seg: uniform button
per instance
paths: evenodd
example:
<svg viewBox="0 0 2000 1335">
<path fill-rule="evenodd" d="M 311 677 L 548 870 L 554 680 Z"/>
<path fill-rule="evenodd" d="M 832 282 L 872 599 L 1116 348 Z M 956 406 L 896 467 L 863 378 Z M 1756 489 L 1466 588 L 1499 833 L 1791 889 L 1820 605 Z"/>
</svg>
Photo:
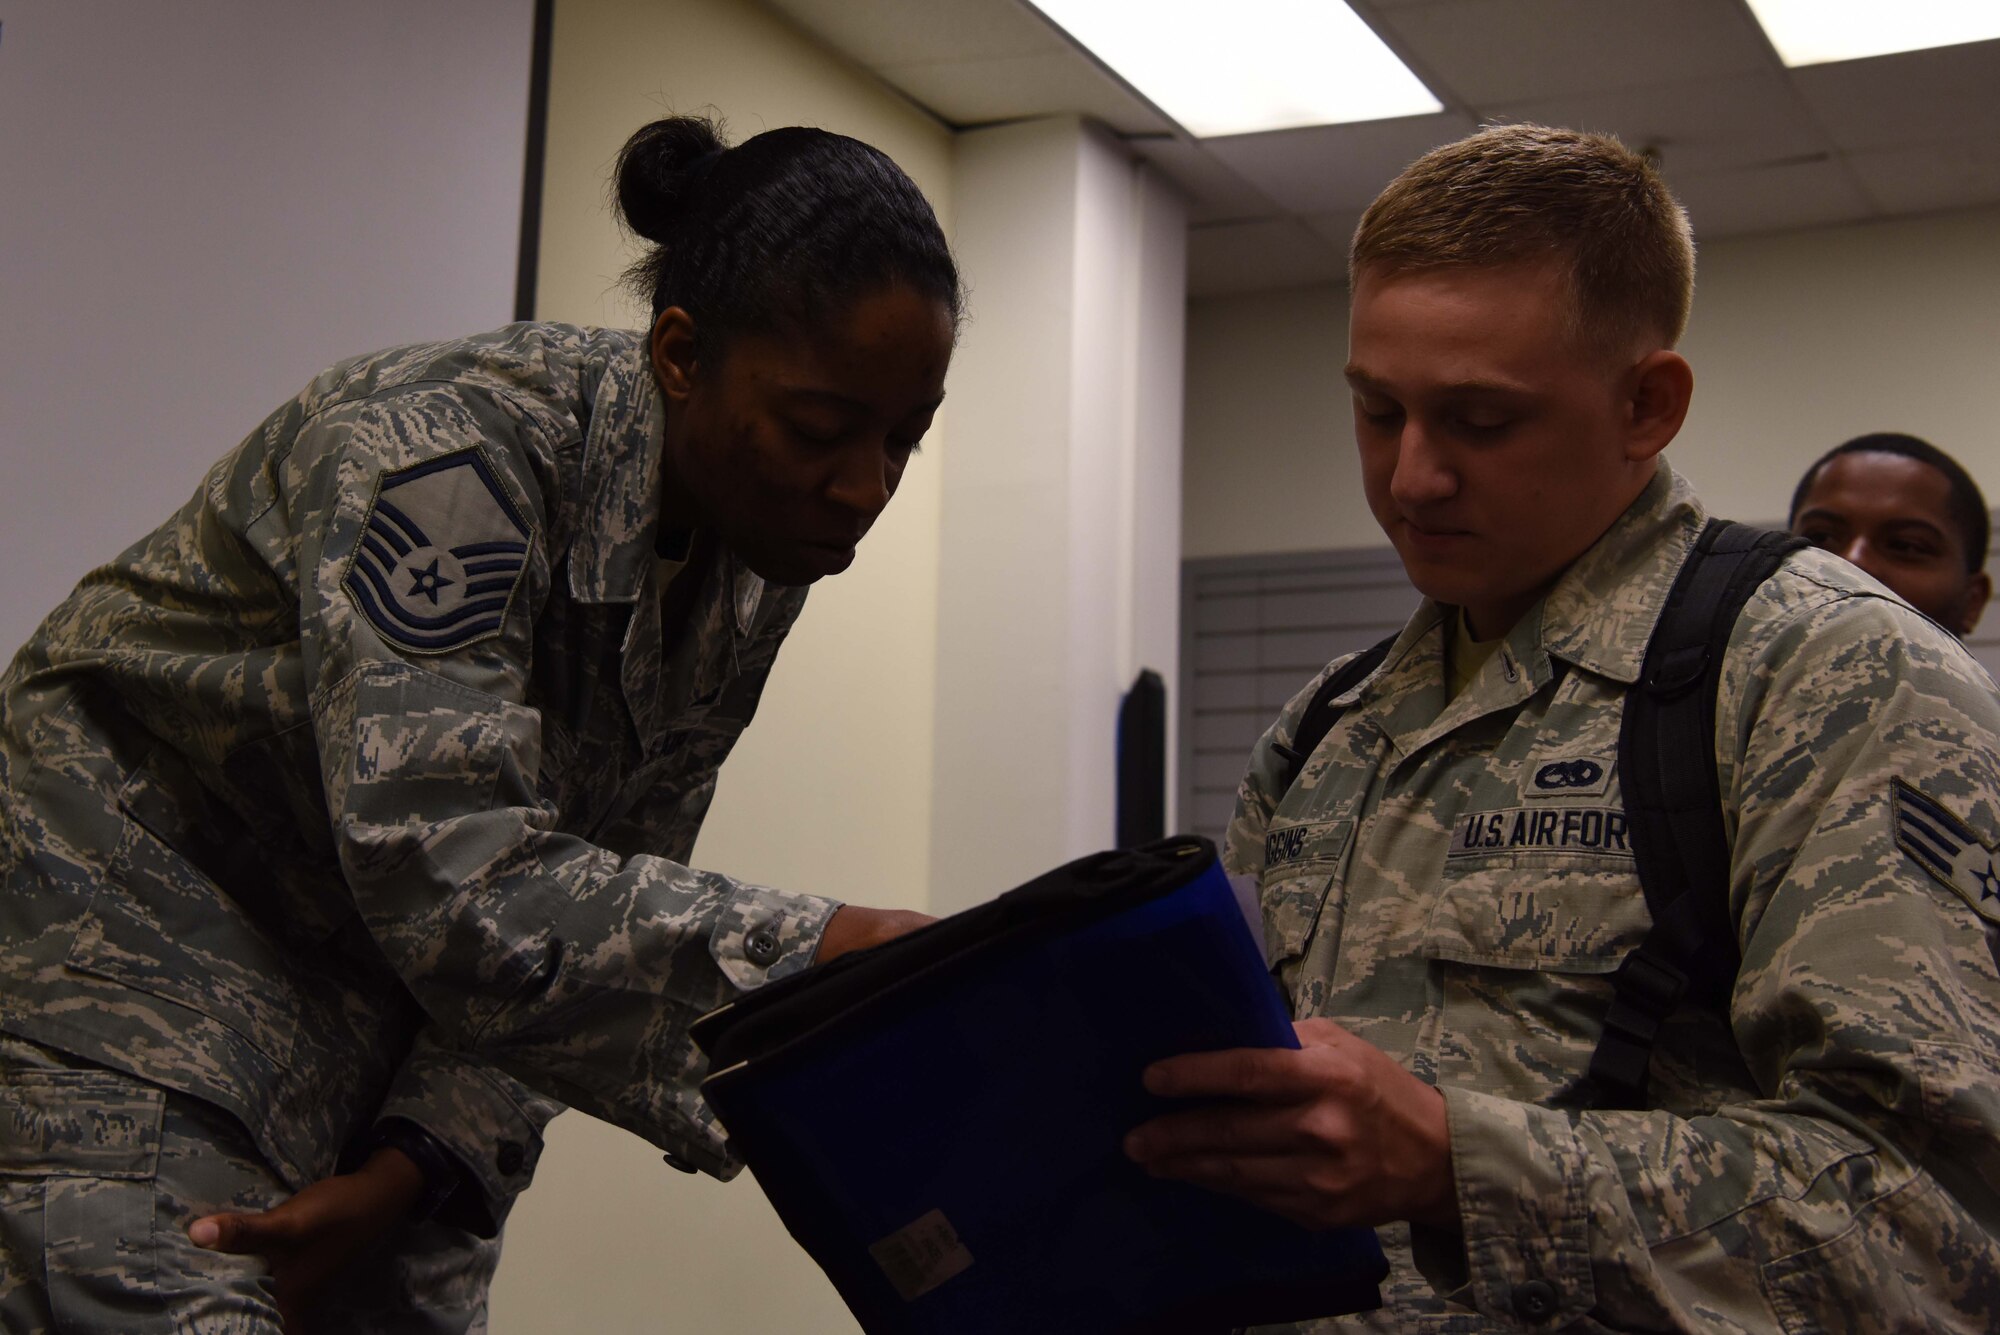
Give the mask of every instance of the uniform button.
<svg viewBox="0 0 2000 1335">
<path fill-rule="evenodd" d="M 1555 1314 L 1557 1307 L 1557 1295 L 1553 1286 L 1542 1280 L 1536 1279 L 1523 1282 L 1512 1288 L 1511 1304 L 1516 1315 L 1525 1322 L 1540 1323 L 1548 1320 Z"/>
<path fill-rule="evenodd" d="M 768 966 L 777 960 L 781 952 L 781 946 L 776 932 L 769 927 L 760 927 L 753 930 L 747 935 L 744 948 L 746 957 L 753 963 L 760 966 Z"/>
<path fill-rule="evenodd" d="M 496 1157 L 497 1166 L 502 1174 L 510 1176 L 521 1171 L 526 1159 L 526 1151 L 522 1145 L 513 1141 L 504 1141 L 498 1147 Z"/>
</svg>

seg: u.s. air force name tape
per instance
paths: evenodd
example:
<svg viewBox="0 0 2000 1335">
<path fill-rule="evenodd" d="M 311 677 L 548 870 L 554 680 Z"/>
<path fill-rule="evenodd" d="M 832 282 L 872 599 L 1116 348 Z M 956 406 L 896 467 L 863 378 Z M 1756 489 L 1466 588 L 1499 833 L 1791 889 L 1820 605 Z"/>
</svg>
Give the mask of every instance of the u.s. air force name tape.
<svg viewBox="0 0 2000 1335">
<path fill-rule="evenodd" d="M 532 530 L 475 446 L 381 474 L 360 537 L 341 586 L 369 622 L 391 643 L 417 654 L 443 654 L 499 634 L 526 567 Z"/>
<path fill-rule="evenodd" d="M 1620 807 L 1521 807 L 1466 814 L 1458 818 L 1447 853 L 1448 859 L 1505 853 L 1590 853 L 1632 858 L 1627 815 Z"/>
</svg>

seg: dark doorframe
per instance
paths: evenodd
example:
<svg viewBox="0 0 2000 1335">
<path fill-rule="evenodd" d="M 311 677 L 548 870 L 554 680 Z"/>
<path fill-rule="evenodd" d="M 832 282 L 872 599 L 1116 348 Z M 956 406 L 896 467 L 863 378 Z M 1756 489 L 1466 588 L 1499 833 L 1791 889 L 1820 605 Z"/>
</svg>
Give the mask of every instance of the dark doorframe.
<svg viewBox="0 0 2000 1335">
<path fill-rule="evenodd" d="M 550 72 L 550 57 L 554 0 L 535 0 L 529 92 L 528 119 L 524 159 L 523 191 L 513 319 L 520 321 L 535 319 Z"/>
</svg>

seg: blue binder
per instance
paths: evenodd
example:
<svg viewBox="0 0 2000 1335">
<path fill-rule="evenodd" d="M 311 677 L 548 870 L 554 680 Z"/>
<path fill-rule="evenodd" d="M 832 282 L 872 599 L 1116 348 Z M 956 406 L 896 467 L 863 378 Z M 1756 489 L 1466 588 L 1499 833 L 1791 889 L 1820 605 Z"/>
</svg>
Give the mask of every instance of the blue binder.
<svg viewBox="0 0 2000 1335">
<path fill-rule="evenodd" d="M 1167 1055 L 1244 1046 L 1297 1046 L 1287 1014 L 1208 841 L 1188 837 L 1081 860 L 920 932 L 773 985 L 699 1021 L 694 1035 L 713 1063 L 703 1091 L 794 1238 L 820 1263 L 868 1335 L 1198 1335 L 1374 1308 L 1386 1265 L 1372 1230 L 1313 1232 L 1217 1193 L 1148 1177 L 1121 1153 L 1124 1133 L 1171 1106 L 1143 1091 L 1142 1068 Z"/>
</svg>

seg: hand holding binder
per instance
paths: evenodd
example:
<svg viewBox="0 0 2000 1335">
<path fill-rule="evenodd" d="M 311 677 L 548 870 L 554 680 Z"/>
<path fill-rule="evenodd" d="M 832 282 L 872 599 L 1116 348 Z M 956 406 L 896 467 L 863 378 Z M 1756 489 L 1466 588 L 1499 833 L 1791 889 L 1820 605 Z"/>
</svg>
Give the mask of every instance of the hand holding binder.
<svg viewBox="0 0 2000 1335">
<path fill-rule="evenodd" d="M 910 910 L 870 909 L 852 905 L 844 905 L 835 912 L 825 928 L 816 957 L 816 964 L 826 964 L 851 953 L 872 948 L 935 921 L 931 916 Z"/>
<path fill-rule="evenodd" d="M 1158 1118 L 1127 1136 L 1126 1151 L 1149 1172 L 1221 1191 L 1315 1229 L 1409 1220 L 1454 1229 L 1459 1227 L 1443 1096 L 1380 1050 L 1327 1019 L 1311 1019 L 1296 1025 L 1301 1047 L 1192 1054 L 1153 1064 L 1145 1073 L 1148 1090 L 1194 1107 Z"/>
<path fill-rule="evenodd" d="M 869 1335 L 1191 1335 L 1371 1308 L 1386 1264 L 1370 1230 L 1309 1231 L 1271 1213 L 1184 1183 L 1150 1178 L 1122 1152 L 1127 1132 L 1173 1107 L 1143 1087 L 1148 1064 L 1188 1052 L 1297 1046 L 1292 1027 L 1208 842 L 1187 838 L 1079 860 L 968 912 L 776 984 L 702 1020 L 694 1033 L 713 1063 L 704 1092 L 789 1229 L 828 1274 Z"/>
</svg>

